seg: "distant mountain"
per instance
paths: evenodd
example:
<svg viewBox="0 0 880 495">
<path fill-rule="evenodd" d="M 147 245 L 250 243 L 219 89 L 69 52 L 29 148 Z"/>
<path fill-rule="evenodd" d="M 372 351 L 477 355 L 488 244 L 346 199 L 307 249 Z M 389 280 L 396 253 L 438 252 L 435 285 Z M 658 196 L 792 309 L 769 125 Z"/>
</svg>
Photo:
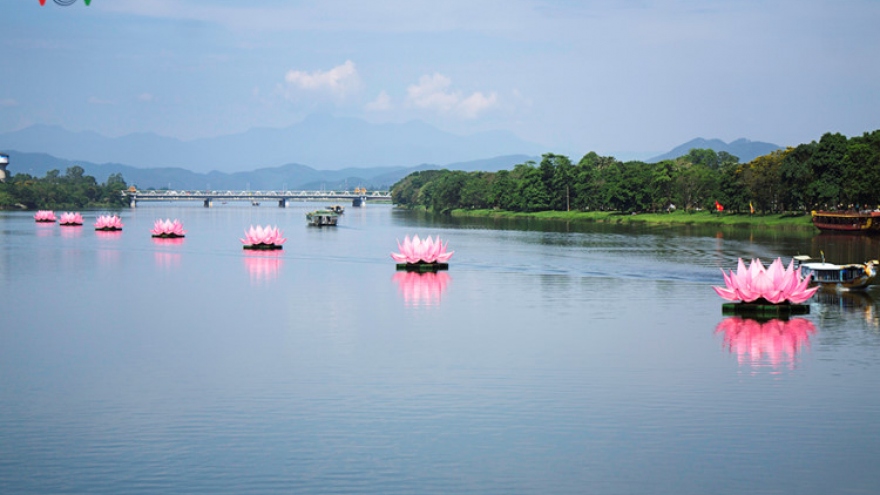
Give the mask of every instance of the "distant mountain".
<svg viewBox="0 0 880 495">
<path fill-rule="evenodd" d="M 765 155 L 783 148 L 774 144 L 762 142 L 752 141 L 742 138 L 734 141 L 728 144 L 721 140 L 717 139 L 709 139 L 697 138 L 674 148 L 674 149 L 666 153 L 646 160 L 649 163 L 655 163 L 664 160 L 677 158 L 688 154 L 691 149 L 711 149 L 717 152 L 724 151 L 738 157 L 741 163 L 746 163 L 759 156 Z"/>
<path fill-rule="evenodd" d="M 141 168 L 115 163 L 98 164 L 84 161 L 62 159 L 43 153 L 33 153 L 9 151 L 10 163 L 8 170 L 10 174 L 25 173 L 39 177 L 54 169 L 64 174 L 69 167 L 81 166 L 87 175 L 93 176 L 100 182 L 104 182 L 112 174 L 120 172 L 127 183 L 142 189 L 155 188 L 198 190 L 206 189 L 219 190 L 271 190 L 292 189 L 308 190 L 327 189 L 348 189 L 359 186 L 374 189 L 386 189 L 413 171 L 444 168 L 453 170 L 476 171 L 494 171 L 513 168 L 517 164 L 538 158 L 525 155 L 511 155 L 475 161 L 454 163 L 445 166 L 425 164 L 414 167 L 388 167 L 348 168 L 340 170 L 318 170 L 302 164 L 288 164 L 277 167 L 262 168 L 250 171 L 229 173 L 213 171 L 208 173 L 200 173 L 176 167 L 150 168 Z"/>
<path fill-rule="evenodd" d="M 180 168 L 198 172 L 220 171 L 228 173 L 293 163 L 305 163 L 321 169 L 336 170 L 350 168 L 405 167 L 415 163 L 451 163 L 516 153 L 539 155 L 545 151 L 541 146 L 524 141 L 506 131 L 485 132 L 463 136 L 445 132 L 419 121 L 396 124 L 372 124 L 362 120 L 314 114 L 300 123 L 284 128 L 256 128 L 237 134 L 187 141 L 144 133 L 111 138 L 92 132 L 72 132 L 57 126 L 36 125 L 13 132 L 0 133 L 0 148 L 65 157 L 91 163 L 121 163 L 140 168 Z"/>
</svg>

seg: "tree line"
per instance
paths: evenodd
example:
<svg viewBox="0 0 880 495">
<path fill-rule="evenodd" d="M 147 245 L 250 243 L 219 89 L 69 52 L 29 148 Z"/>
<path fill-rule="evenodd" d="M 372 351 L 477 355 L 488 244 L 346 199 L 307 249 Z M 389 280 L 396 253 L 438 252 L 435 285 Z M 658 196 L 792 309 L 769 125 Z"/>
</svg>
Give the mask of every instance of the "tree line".
<svg viewBox="0 0 880 495">
<path fill-rule="evenodd" d="M 92 207 L 124 207 L 127 203 L 121 192 L 128 187 L 121 174 L 111 174 L 103 184 L 99 184 L 95 178 L 85 174 L 85 170 L 79 166 L 67 167 L 64 176 L 57 170 L 49 170 L 44 177 L 40 178 L 24 173 L 16 173 L 4 183 L 0 183 L 0 208 L 5 209 L 21 208 L 30 209 L 78 209 Z"/>
<path fill-rule="evenodd" d="M 707 149 L 692 149 L 686 156 L 654 163 L 623 161 L 589 152 L 576 165 L 566 156 L 547 153 L 538 164 L 532 161 L 516 165 L 513 169 L 494 172 L 471 172 L 440 170 L 415 172 L 397 182 L 392 188 L 393 203 L 406 207 L 423 206 L 436 212 L 446 212 L 456 209 L 497 209 L 516 212 L 571 211 L 661 212 L 676 209 L 691 211 L 723 207 L 724 211 L 740 213 L 765 213 L 805 212 L 816 209 L 878 208 L 880 199 L 880 129 L 851 139 L 839 133 L 825 133 L 819 141 L 779 150 L 744 163 L 731 154 Z"/>
</svg>

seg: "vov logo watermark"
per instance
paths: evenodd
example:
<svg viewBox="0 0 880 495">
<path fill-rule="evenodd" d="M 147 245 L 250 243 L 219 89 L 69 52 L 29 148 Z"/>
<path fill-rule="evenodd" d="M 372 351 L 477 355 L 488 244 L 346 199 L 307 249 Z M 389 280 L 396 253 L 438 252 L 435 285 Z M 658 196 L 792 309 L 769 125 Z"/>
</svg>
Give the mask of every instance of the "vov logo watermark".
<svg viewBox="0 0 880 495">
<path fill-rule="evenodd" d="M 69 6 L 75 3 L 76 3 L 77 0 L 53 0 L 57 5 L 64 6 Z M 90 6 L 91 0 L 83 0 L 86 6 Z M 46 0 L 39 0 L 40 6 L 44 6 L 46 2 Z"/>
</svg>

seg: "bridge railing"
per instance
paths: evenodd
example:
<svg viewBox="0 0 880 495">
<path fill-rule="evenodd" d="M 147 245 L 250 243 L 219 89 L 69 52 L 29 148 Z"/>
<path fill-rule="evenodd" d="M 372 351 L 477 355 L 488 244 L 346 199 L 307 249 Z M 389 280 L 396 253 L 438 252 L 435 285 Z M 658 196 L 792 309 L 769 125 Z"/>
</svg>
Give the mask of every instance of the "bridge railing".
<svg viewBox="0 0 880 495">
<path fill-rule="evenodd" d="M 201 190 L 138 190 L 134 191 L 125 191 L 126 195 L 136 197 L 140 199 L 152 198 L 207 197 L 219 198 L 242 197 L 273 197 L 284 198 L 307 197 L 355 197 L 390 198 L 391 194 L 387 191 L 374 191 L 362 193 L 358 193 L 351 191 L 300 191 L 288 190 L 284 191 L 224 190 L 207 191 Z"/>
</svg>

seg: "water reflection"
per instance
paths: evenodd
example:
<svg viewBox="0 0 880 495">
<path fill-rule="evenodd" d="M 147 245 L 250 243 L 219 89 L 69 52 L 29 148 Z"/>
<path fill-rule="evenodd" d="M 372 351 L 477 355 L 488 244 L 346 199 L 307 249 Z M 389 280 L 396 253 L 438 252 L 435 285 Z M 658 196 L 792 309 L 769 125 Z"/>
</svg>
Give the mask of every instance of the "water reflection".
<svg viewBox="0 0 880 495">
<path fill-rule="evenodd" d="M 248 251 L 244 259 L 244 262 L 250 276 L 251 284 L 257 284 L 274 280 L 277 277 L 283 262 L 282 255 L 282 251 L 277 250 L 273 251 Z"/>
<path fill-rule="evenodd" d="M 430 272 L 424 273 L 399 271 L 394 274 L 393 279 L 398 285 L 399 290 L 403 296 L 406 306 L 432 306 L 439 305 L 442 295 L 446 290 L 451 278 L 447 272 Z"/>
<path fill-rule="evenodd" d="M 769 364 L 775 369 L 783 365 L 793 368 L 797 354 L 805 347 L 809 346 L 810 336 L 816 332 L 814 324 L 807 319 L 799 318 L 788 320 L 774 319 L 762 321 L 737 316 L 724 319 L 716 328 L 716 332 L 723 335 L 725 348 L 736 354 L 739 364 L 759 368 Z"/>
<path fill-rule="evenodd" d="M 154 245 L 159 246 L 174 246 L 183 244 L 185 238 L 167 238 L 151 237 L 152 241 Z"/>
<path fill-rule="evenodd" d="M 872 326 L 877 326 L 878 323 L 875 308 L 875 302 L 873 298 L 869 293 L 862 291 L 820 291 L 815 294 L 814 300 L 824 307 L 822 309 L 843 312 L 863 318 L 866 323 Z"/>
<path fill-rule="evenodd" d="M 108 231 L 96 230 L 95 233 L 98 239 L 107 240 L 118 240 L 122 235 L 122 230 L 112 231 Z"/>
<path fill-rule="evenodd" d="M 180 266 L 181 256 L 179 253 L 165 252 L 155 252 L 154 255 L 154 259 L 157 266 L 161 268 L 176 268 Z"/>
<path fill-rule="evenodd" d="M 37 237 L 46 237 L 53 236 L 55 231 L 54 229 L 55 225 L 54 223 L 43 223 L 37 222 L 35 224 L 37 228 L 37 232 L 36 230 Z"/>
<path fill-rule="evenodd" d="M 77 238 L 82 236 L 82 232 L 83 230 L 82 226 L 64 226 L 60 228 L 61 236 L 64 238 Z"/>
</svg>

